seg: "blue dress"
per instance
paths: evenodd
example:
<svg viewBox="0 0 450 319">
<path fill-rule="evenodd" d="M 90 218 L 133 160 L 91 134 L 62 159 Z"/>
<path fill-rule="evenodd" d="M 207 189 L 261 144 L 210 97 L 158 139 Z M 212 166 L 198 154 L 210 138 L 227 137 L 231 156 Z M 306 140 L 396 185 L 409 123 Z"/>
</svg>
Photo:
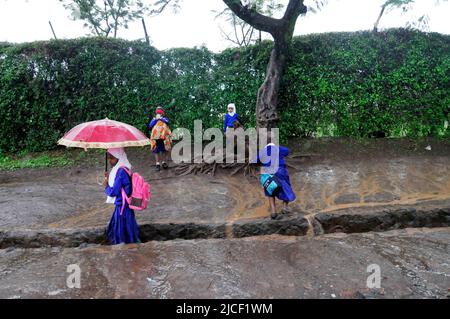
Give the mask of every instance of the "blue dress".
<svg viewBox="0 0 450 319">
<path fill-rule="evenodd" d="M 225 117 L 224 124 L 224 133 L 226 133 L 228 127 L 229 128 L 233 128 L 236 121 L 238 121 L 238 114 L 234 114 L 234 116 L 229 116 L 231 115 L 227 113 Z"/>
<path fill-rule="evenodd" d="M 138 243 L 140 242 L 139 235 L 139 229 L 135 217 L 134 211 L 130 209 L 128 203 L 122 199 L 122 188 L 124 188 L 128 197 L 131 193 L 131 178 L 123 168 L 119 168 L 115 180 L 113 187 L 107 186 L 105 190 L 106 195 L 112 197 L 116 197 L 115 204 L 115 210 L 113 214 L 107 230 L 107 238 L 112 245 Z M 124 202 L 125 207 L 121 216 L 121 210 Z"/>
<path fill-rule="evenodd" d="M 287 202 L 291 202 L 295 200 L 296 196 L 292 188 L 288 172 L 284 158 L 289 155 L 289 150 L 287 147 L 279 146 L 279 165 L 278 169 L 274 175 L 278 178 L 281 183 L 282 187 L 281 191 L 276 194 L 276 197 L 280 200 Z M 267 146 L 267 155 L 269 158 L 274 150 L 274 146 Z M 266 163 L 261 164 L 265 167 L 270 167 L 271 163 L 270 160 Z M 265 193 L 266 197 L 271 197 L 266 191 Z M 260 161 L 260 157 L 258 153 L 258 161 Z"/>
</svg>

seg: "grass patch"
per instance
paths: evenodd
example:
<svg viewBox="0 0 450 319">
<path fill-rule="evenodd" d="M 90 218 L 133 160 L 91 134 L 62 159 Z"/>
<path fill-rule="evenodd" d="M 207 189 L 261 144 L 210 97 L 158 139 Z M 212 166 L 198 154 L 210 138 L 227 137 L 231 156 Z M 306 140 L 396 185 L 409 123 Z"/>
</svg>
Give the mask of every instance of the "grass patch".
<svg viewBox="0 0 450 319">
<path fill-rule="evenodd" d="M 0 170 L 8 171 L 12 171 L 21 169 L 38 168 L 63 167 L 70 166 L 74 164 L 74 160 L 68 158 L 64 155 L 53 155 L 43 154 L 33 157 L 26 155 L 25 156 L 21 154 L 21 156 L 17 157 L 8 156 L 0 155 Z"/>
</svg>

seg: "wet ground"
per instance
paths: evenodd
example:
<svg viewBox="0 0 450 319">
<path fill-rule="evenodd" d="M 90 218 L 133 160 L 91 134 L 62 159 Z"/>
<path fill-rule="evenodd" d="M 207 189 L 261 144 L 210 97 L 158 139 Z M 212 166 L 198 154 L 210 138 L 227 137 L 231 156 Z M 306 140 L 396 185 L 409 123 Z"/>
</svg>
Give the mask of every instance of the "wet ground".
<svg viewBox="0 0 450 319">
<path fill-rule="evenodd" d="M 277 223 L 268 219 L 268 206 L 257 180 L 249 177 L 229 175 L 228 171 L 220 171 L 216 177 L 205 175 L 177 177 L 173 169 L 157 173 L 152 170 L 153 159 L 147 150 L 129 150 L 129 159 L 135 167 L 152 184 L 152 198 L 148 210 L 137 213 L 138 224 L 145 226 L 150 242 L 137 246 L 71 248 L 73 243 L 45 249 L 48 238 L 38 240 L 33 236 L 58 232 L 56 244 L 65 236 L 73 236 L 76 243 L 90 237 L 82 233 L 94 228 L 92 237 L 96 238 L 110 218 L 114 206 L 104 204 L 105 198 L 96 180 L 102 176 L 103 154 L 93 152 L 94 161 L 81 161 L 73 168 L 39 169 L 0 173 L 0 244 L 5 243 L 9 236 L 14 238 L 0 253 L 0 298 L 59 298 L 63 297 L 102 298 L 334 298 L 445 298 L 450 287 L 450 228 L 407 228 L 412 227 L 440 227 L 450 225 L 450 142 L 431 140 L 412 142 L 405 140 L 374 140 L 370 143 L 337 139 L 333 140 L 304 140 L 291 143 L 292 156 L 288 160 L 291 181 L 298 198 L 292 205 L 294 215 Z M 83 286 L 81 290 L 71 290 L 66 287 L 66 266 L 77 263 L 83 270 Z M 367 268 L 371 263 L 380 265 L 382 272 L 382 289 L 371 290 L 366 287 Z M 154 242 L 155 232 L 162 238 L 222 238 L 202 240 Z M 201 236 L 193 236 L 198 225 L 213 226 L 212 236 L 205 235 L 205 229 L 196 230 Z M 242 237 L 276 233 L 290 236 L 263 236 L 236 239 Z M 18 245 L 21 236 L 31 236 L 25 245 Z M 374 233 L 369 232 L 405 228 L 408 229 Z M 359 233 L 355 234 L 326 234 L 334 232 Z M 36 249 L 23 249 L 23 247 L 43 247 Z M 430 144 L 431 152 L 425 149 Z"/>
<path fill-rule="evenodd" d="M 289 160 L 291 181 L 298 198 L 291 206 L 296 211 L 308 214 L 358 208 L 433 204 L 446 205 L 450 202 L 450 146 L 443 142 L 437 153 L 405 150 L 389 141 L 377 148 L 370 150 L 364 145 L 350 146 L 343 142 L 339 147 L 336 142 L 324 144 L 317 150 L 318 145 L 308 146 L 308 140 L 305 145 L 293 147 L 293 157 Z M 98 166 L 80 166 L 67 169 L 53 169 L 0 172 L 0 229 L 68 229 L 103 226 L 108 223 L 113 207 L 104 203 L 105 198 L 97 180 L 102 174 L 102 157 L 98 156 Z M 268 214 L 268 204 L 256 179 L 242 176 L 230 177 L 227 171 L 214 177 L 209 175 L 177 177 L 173 170 L 156 173 L 151 169 L 152 157 L 146 150 L 131 150 L 129 156 L 137 171 L 150 181 L 152 188 L 152 198 L 148 210 L 137 213 L 138 223 L 173 222 L 177 223 L 228 222 L 244 219 L 266 218 Z"/>
<path fill-rule="evenodd" d="M 49 248 L 45 249 L 13 249 L 0 251 L 0 298 L 208 298 L 446 298 L 450 282 L 450 228 L 434 228 L 358 234 L 334 234 L 311 238 L 271 236 L 235 239 L 155 242 L 138 245 L 76 249 Z M 80 289 L 69 289 L 66 283 L 69 276 L 67 267 L 74 264 L 80 267 Z M 367 283 L 372 271 L 368 272 L 369 265 L 379 265 L 380 288 L 368 288 Z"/>
</svg>

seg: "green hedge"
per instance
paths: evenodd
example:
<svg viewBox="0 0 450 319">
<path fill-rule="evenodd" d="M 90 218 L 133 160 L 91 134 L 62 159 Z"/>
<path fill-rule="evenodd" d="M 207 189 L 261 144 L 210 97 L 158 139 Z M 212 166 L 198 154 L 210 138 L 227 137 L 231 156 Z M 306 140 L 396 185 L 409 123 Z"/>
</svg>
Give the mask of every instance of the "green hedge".
<svg viewBox="0 0 450 319">
<path fill-rule="evenodd" d="M 297 135 L 311 135 L 318 132 L 329 135 L 365 137 L 378 136 L 449 136 L 450 129 L 444 128 L 449 119 L 450 97 L 450 36 L 433 33 L 429 34 L 416 31 L 398 30 L 389 31 L 375 34 L 370 32 L 329 34 L 318 35 L 296 39 L 292 49 L 293 54 L 286 76 L 282 103 L 285 107 L 283 128 Z"/>
<path fill-rule="evenodd" d="M 262 83 L 272 44 L 267 42 L 245 49 L 229 49 L 215 55 L 204 48 L 159 51 L 143 43 L 101 38 L 84 38 L 73 40 L 59 40 L 21 44 L 0 43 L 0 152 L 12 152 L 24 149 L 34 151 L 52 149 L 63 133 L 81 122 L 107 117 L 132 124 L 143 130 L 150 111 L 158 105 L 165 105 L 175 127 L 192 128 L 194 119 L 202 119 L 205 127 L 222 127 L 222 114 L 229 102 L 235 102 L 245 126 L 253 126 L 255 121 L 254 113 L 257 90 Z M 446 129 L 445 124 L 449 119 L 450 93 L 450 36 L 398 29 L 374 34 L 369 32 L 321 34 L 295 38 L 282 87 L 280 110 L 282 120 L 280 126 L 284 137 L 332 135 L 361 137 L 374 136 L 450 136 L 450 129 Z"/>
</svg>

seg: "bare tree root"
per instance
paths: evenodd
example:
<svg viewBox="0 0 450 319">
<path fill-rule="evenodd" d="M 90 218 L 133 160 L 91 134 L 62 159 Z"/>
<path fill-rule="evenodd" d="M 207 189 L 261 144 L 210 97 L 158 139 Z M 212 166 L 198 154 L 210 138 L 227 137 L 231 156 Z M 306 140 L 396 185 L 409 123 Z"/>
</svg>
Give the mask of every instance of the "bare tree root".
<svg viewBox="0 0 450 319">
<path fill-rule="evenodd" d="M 258 173 L 257 165 L 249 163 L 222 164 L 215 162 L 213 163 L 205 163 L 183 164 L 180 165 L 175 168 L 175 172 L 178 176 L 182 176 L 202 174 L 216 176 L 219 169 L 223 171 L 227 170 L 230 172 L 230 176 L 235 176 L 239 174 L 244 174 L 242 175 L 252 177 L 257 177 Z"/>
<path fill-rule="evenodd" d="M 248 158 L 245 158 L 245 163 L 237 163 L 235 158 L 235 163 L 226 163 L 225 154 L 222 163 L 218 162 L 207 163 L 195 158 L 192 163 L 183 163 L 178 165 L 175 169 L 176 175 L 181 176 L 203 174 L 215 176 L 219 170 L 224 171 L 229 171 L 230 176 L 235 176 L 240 174 L 251 177 L 258 177 L 258 165 L 250 163 Z M 287 167 L 294 170 L 298 170 L 301 168 L 297 165 L 298 160 L 305 158 L 317 156 L 316 154 L 295 154 L 287 158 L 294 163 L 285 162 Z"/>
<path fill-rule="evenodd" d="M 229 171 L 231 176 L 235 176 L 239 174 L 246 176 L 253 177 L 251 176 L 257 177 L 258 173 L 258 165 L 250 163 L 248 158 L 246 158 L 244 163 L 226 163 L 225 155 L 222 163 L 215 162 L 209 163 L 204 162 L 200 163 L 196 163 L 195 159 L 193 162 L 195 163 L 184 163 L 178 165 L 175 169 L 176 175 L 181 176 L 204 174 L 209 175 L 216 176 L 219 170 L 224 171 Z"/>
</svg>

